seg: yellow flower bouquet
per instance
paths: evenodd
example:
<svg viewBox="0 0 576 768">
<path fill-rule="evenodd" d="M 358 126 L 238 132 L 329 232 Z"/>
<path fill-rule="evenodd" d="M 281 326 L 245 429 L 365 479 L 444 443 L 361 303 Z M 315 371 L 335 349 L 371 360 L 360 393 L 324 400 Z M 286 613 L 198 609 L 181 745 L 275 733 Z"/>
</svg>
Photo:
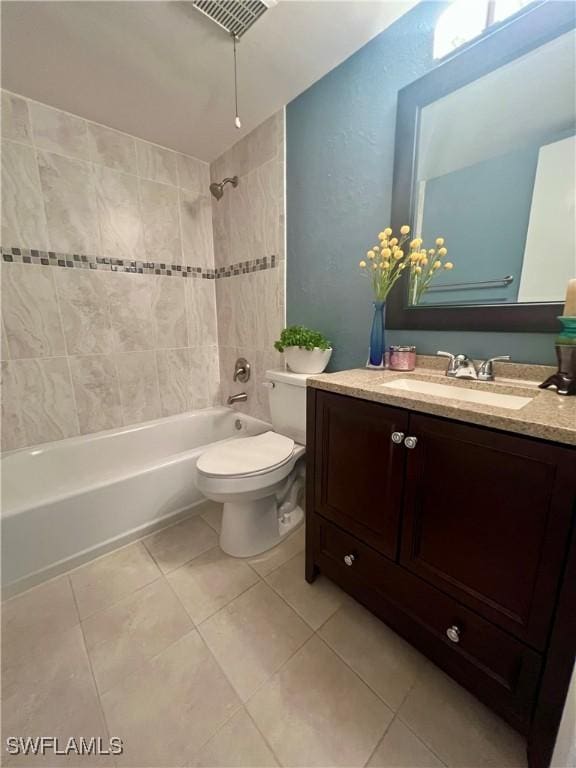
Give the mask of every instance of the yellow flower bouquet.
<svg viewBox="0 0 576 768">
<path fill-rule="evenodd" d="M 408 260 L 410 270 L 409 291 L 409 300 L 412 305 L 417 305 L 435 277 L 442 270 L 452 270 L 454 265 L 449 261 L 443 261 L 447 255 L 448 251 L 444 244 L 444 237 L 438 237 L 435 242 L 435 247 L 427 250 L 422 247 L 422 241 L 419 237 L 411 241 L 409 249 Z"/>
<path fill-rule="evenodd" d="M 394 237 L 392 228 L 388 227 L 378 234 L 379 244 L 371 247 L 366 254 L 366 260 L 361 260 L 359 264 L 360 268 L 365 271 L 371 279 L 375 301 L 385 301 L 391 289 L 400 277 L 407 265 L 405 260 L 406 254 L 403 247 L 409 238 L 410 228 L 405 225 L 400 228 L 400 237 Z"/>
<path fill-rule="evenodd" d="M 440 237 L 436 239 L 434 248 L 426 249 L 422 247 L 423 241 L 418 236 L 409 242 L 410 230 L 409 225 L 402 225 L 398 237 L 394 235 L 392 228 L 388 227 L 379 233 L 378 238 L 379 243 L 371 247 L 366 253 L 366 258 L 359 262 L 360 269 L 367 275 L 371 282 L 374 296 L 374 314 L 370 342 L 368 367 L 381 368 L 385 366 L 385 348 L 384 333 L 386 300 L 391 290 L 407 268 L 409 272 L 409 299 L 411 304 L 418 304 L 439 270 L 451 270 L 453 266 L 452 262 L 444 260 L 447 254 L 447 249 L 444 245 L 444 238 Z"/>
</svg>

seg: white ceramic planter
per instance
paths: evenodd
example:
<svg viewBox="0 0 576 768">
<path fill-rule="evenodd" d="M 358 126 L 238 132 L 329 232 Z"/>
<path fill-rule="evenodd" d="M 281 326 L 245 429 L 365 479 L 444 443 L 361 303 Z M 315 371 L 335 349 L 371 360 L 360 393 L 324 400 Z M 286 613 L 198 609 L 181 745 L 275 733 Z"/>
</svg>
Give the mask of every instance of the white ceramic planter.
<svg viewBox="0 0 576 768">
<path fill-rule="evenodd" d="M 297 346 L 285 347 L 284 353 L 286 362 L 290 370 L 295 373 L 312 374 L 322 373 L 328 364 L 332 353 L 332 348 L 325 350 L 317 348 L 310 350 Z"/>
</svg>

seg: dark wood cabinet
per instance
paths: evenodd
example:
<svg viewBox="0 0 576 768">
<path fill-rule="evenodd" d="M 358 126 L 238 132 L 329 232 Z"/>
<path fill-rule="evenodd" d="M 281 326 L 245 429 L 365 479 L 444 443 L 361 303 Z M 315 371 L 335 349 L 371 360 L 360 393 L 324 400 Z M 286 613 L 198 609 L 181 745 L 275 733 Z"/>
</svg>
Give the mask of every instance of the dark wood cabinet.
<svg viewBox="0 0 576 768">
<path fill-rule="evenodd" d="M 306 578 L 311 582 L 319 570 L 325 573 L 527 736 L 531 768 L 544 768 L 549 762 L 567 688 L 576 646 L 576 636 L 567 642 L 561 627 L 573 614 L 559 611 L 573 585 L 566 583 L 574 547 L 568 544 L 575 528 L 576 480 L 576 449 L 422 414 L 315 389 L 308 389 Z M 414 448 L 391 440 L 394 432 L 417 438 Z"/>
<path fill-rule="evenodd" d="M 553 597 L 562 571 L 572 514 L 571 474 L 574 470 L 574 455 L 569 449 L 420 415 L 411 415 L 409 431 L 418 437 L 417 449 L 408 451 L 403 521 L 401 563 L 416 574 L 539 650 L 544 650 L 554 607 Z"/>
<path fill-rule="evenodd" d="M 315 430 L 319 438 L 316 445 L 316 481 L 314 491 L 314 506 L 319 513 L 339 524 L 389 557 L 396 558 L 399 544 L 399 524 L 404 482 L 405 449 L 391 441 L 393 432 L 406 432 L 408 421 L 407 413 L 401 410 L 363 401 L 354 401 L 354 407 L 350 408 L 351 398 L 327 392 L 321 399 L 317 408 Z"/>
</svg>

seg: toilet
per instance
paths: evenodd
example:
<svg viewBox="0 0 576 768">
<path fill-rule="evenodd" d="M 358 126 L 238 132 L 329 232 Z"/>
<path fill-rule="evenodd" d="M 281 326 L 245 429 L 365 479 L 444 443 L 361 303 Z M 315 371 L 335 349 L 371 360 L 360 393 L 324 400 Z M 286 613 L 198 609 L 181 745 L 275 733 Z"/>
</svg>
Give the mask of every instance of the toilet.
<svg viewBox="0 0 576 768">
<path fill-rule="evenodd" d="M 304 486 L 305 472 L 304 460 L 306 435 L 306 385 L 307 375 L 283 371 L 267 371 L 264 383 L 268 390 L 273 430 L 254 436 L 231 440 L 207 450 L 199 458 L 197 464 L 197 482 L 199 490 L 209 499 L 223 503 L 223 510 L 220 546 L 223 551 L 235 557 L 250 557 L 261 553 L 275 546 L 303 522 L 304 514 L 298 500 Z"/>
</svg>

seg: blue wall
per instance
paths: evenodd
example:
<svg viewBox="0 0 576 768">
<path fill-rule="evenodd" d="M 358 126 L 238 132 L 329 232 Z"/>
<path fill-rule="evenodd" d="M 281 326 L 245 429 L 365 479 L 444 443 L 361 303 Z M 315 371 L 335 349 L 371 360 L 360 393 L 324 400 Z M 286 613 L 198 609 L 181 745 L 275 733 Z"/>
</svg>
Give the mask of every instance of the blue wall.
<svg viewBox="0 0 576 768">
<path fill-rule="evenodd" d="M 380 231 L 389 223 L 390 213 L 397 91 L 422 76 L 433 67 L 432 40 L 435 21 L 447 5 L 435 1 L 421 3 L 288 105 L 286 112 L 287 154 L 287 322 L 302 324 L 324 331 L 336 347 L 331 362 L 331 370 L 362 366 L 366 360 L 372 308 L 370 286 L 361 276 L 357 263 Z M 516 361 L 554 363 L 553 335 L 543 334 L 424 332 L 395 331 L 387 333 L 387 343 L 416 343 L 419 352 L 428 353 L 444 348 L 481 357 L 509 352 Z"/>
</svg>

